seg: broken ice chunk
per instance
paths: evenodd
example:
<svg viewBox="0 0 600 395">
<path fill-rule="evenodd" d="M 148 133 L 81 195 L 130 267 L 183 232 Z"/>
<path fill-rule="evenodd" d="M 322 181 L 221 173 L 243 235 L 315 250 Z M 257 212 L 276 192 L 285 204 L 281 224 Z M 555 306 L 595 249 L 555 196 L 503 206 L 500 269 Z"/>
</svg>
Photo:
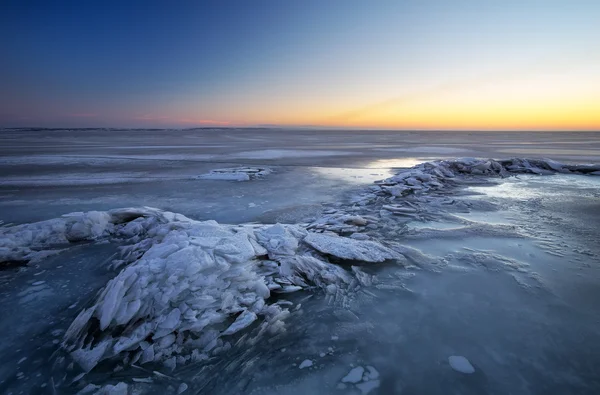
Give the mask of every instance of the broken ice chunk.
<svg viewBox="0 0 600 395">
<path fill-rule="evenodd" d="M 246 310 L 239 316 L 237 318 L 223 333 L 223 335 L 230 335 L 235 333 L 249 326 L 258 318 L 256 314 L 250 311 Z"/>
<path fill-rule="evenodd" d="M 392 250 L 376 242 L 367 240 L 357 240 L 349 238 L 322 234 L 310 233 L 303 239 L 306 243 L 318 251 L 343 259 L 371 262 L 383 262 L 383 261 L 397 258 L 399 255 Z"/>
</svg>

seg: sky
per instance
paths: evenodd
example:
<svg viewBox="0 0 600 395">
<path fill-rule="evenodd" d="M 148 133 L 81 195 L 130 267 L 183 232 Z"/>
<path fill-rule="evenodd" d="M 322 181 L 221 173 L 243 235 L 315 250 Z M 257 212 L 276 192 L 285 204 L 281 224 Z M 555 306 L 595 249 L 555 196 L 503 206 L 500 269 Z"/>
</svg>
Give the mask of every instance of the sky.
<svg viewBox="0 0 600 395">
<path fill-rule="evenodd" d="M 4 1 L 0 6 L 0 127 L 129 127 L 276 126 L 438 130 L 600 130 L 600 0 L 388 0 L 368 1 L 340 0 L 316 1 L 309 0 L 179 1 Z"/>
</svg>

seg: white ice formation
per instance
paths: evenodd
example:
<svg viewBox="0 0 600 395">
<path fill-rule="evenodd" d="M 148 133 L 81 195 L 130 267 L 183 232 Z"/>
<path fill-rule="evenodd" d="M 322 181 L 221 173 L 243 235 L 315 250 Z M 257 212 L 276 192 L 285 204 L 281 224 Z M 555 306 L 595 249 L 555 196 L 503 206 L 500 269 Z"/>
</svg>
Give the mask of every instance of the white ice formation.
<svg viewBox="0 0 600 395">
<path fill-rule="evenodd" d="M 125 268 L 109 283 L 93 305 L 80 313 L 65 335 L 64 345 L 84 370 L 89 371 L 101 360 L 121 355 L 130 363 L 162 362 L 172 368 L 190 361 L 197 361 L 230 347 L 230 337 L 258 321 L 265 331 L 276 332 L 283 329 L 282 320 L 290 313 L 278 305 L 268 301 L 272 293 L 289 293 L 313 287 L 321 288 L 325 292 L 335 293 L 359 283 L 352 273 L 330 263 L 311 248 L 311 244 L 304 241 L 308 236 L 314 244 L 322 237 L 327 238 L 331 236 L 308 233 L 305 229 L 290 225 L 254 226 L 224 226 L 212 221 L 199 222 L 168 213 L 152 212 L 150 216 L 140 217 L 120 227 L 113 227 L 112 233 L 122 236 L 143 235 L 141 240 L 125 249 Z M 345 250 L 350 250 L 357 241 L 350 240 Z M 376 249 L 385 250 L 384 246 L 371 242 Z"/>
<path fill-rule="evenodd" d="M 439 189 L 455 182 L 460 182 L 459 176 L 472 176 L 505 177 L 514 174 L 532 174 L 545 175 L 558 173 L 573 174 L 582 174 L 597 175 L 600 170 L 600 165 L 572 165 L 564 164 L 548 159 L 526 159 L 516 158 L 504 160 L 465 158 L 460 159 L 437 161 L 423 163 L 403 171 L 377 184 L 390 195 L 399 197 L 414 193 L 421 193 Z"/>
<path fill-rule="evenodd" d="M 220 225 L 213 221 L 195 221 L 181 215 L 148 208 L 70 214 L 62 218 L 2 229 L 2 260 L 25 260 L 33 258 L 49 246 L 64 246 L 70 242 L 106 238 L 116 239 L 126 243 L 122 250 L 122 259 L 114 263 L 124 269 L 107 284 L 94 303 L 79 314 L 65 334 L 63 345 L 84 370 L 88 371 L 104 359 L 117 357 L 131 363 L 161 362 L 171 368 L 193 361 L 199 361 L 230 347 L 230 337 L 257 322 L 262 332 L 275 333 L 283 329 L 283 319 L 290 313 L 270 298 L 274 294 L 282 294 L 314 288 L 335 296 L 360 286 L 361 282 L 354 272 L 329 262 L 327 256 L 336 256 L 341 259 L 376 261 L 395 258 L 392 251 L 373 241 L 360 241 L 338 236 L 310 233 L 302 227 L 291 225 Z M 319 249 L 327 252 L 326 256 L 319 254 Z"/>
<path fill-rule="evenodd" d="M 225 168 L 212 170 L 208 173 L 198 176 L 197 179 L 214 180 L 239 181 L 248 181 L 265 177 L 273 171 L 269 168 L 261 167 L 237 167 L 235 168 Z"/>
</svg>

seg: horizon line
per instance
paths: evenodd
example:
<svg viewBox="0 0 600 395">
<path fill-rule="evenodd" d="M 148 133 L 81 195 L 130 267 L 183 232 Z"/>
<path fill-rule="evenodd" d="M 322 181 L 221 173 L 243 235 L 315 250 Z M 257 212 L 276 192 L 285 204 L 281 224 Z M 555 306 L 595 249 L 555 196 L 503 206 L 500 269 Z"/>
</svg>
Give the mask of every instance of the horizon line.
<svg viewBox="0 0 600 395">
<path fill-rule="evenodd" d="M 376 131 L 399 132 L 481 132 L 486 133 L 509 132 L 530 132 L 553 133 L 569 133 L 580 132 L 585 133 L 592 132 L 599 133 L 600 129 L 494 129 L 420 129 L 384 128 L 368 127 L 364 128 L 356 127 L 303 125 L 295 126 L 287 125 L 283 126 L 273 125 L 240 126 L 230 125 L 224 125 L 206 126 L 194 127 L 135 127 L 113 126 L 91 127 L 55 127 L 33 126 L 0 126 L 0 130 L 30 130 L 34 129 L 43 130 L 105 130 L 179 130 L 183 131 L 188 130 L 207 130 L 216 129 L 221 130 L 225 129 L 234 130 L 238 129 L 283 130 L 328 130 L 351 131 Z"/>
</svg>

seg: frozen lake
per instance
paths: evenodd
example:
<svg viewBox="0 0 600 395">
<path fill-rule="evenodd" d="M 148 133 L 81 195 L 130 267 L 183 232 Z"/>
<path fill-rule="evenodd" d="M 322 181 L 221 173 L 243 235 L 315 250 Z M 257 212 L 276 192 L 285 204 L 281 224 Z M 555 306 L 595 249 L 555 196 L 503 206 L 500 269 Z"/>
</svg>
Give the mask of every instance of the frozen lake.
<svg viewBox="0 0 600 395">
<path fill-rule="evenodd" d="M 565 164 L 600 163 L 600 133 L 470 133 L 242 130 L 221 129 L 187 131 L 5 130 L 0 133 L 0 217 L 5 227 L 54 219 L 66 213 L 146 206 L 181 214 L 195 221 L 215 220 L 224 224 L 289 224 L 319 235 L 336 234 L 370 240 L 395 252 L 380 262 L 367 262 L 301 236 L 299 253 L 322 260 L 355 282 L 341 293 L 332 293 L 326 278 L 324 288 L 311 283 L 296 292 L 275 293 L 265 302 L 289 310 L 279 331 L 263 335 L 260 325 L 270 319 L 268 313 L 207 352 L 207 358 L 168 366 L 160 358 L 148 363 L 132 362 L 134 353 L 106 358 L 86 374 L 61 347 L 67 330 L 81 311 L 99 302 L 98 294 L 121 270 L 110 263 L 120 257 L 120 247 L 143 242 L 151 231 L 126 239 L 117 233 L 34 248 L 35 259 L 6 259 L 0 271 L 0 393 L 76 393 L 88 384 L 128 386 L 130 393 L 275 394 L 413 394 L 600 393 L 600 329 L 600 245 L 597 241 L 600 222 L 600 176 L 571 172 L 541 175 L 515 169 L 478 172 L 482 164 L 469 162 L 449 178 L 430 169 L 424 176 L 405 169 L 434 160 L 467 157 L 496 158 L 549 158 Z M 80 341 L 94 347 L 109 336 L 123 336 L 123 327 L 101 329 L 90 323 Z M 399 173 L 407 176 L 400 181 L 374 183 Z M 218 170 L 243 167 L 251 170 L 235 173 Z"/>
</svg>

